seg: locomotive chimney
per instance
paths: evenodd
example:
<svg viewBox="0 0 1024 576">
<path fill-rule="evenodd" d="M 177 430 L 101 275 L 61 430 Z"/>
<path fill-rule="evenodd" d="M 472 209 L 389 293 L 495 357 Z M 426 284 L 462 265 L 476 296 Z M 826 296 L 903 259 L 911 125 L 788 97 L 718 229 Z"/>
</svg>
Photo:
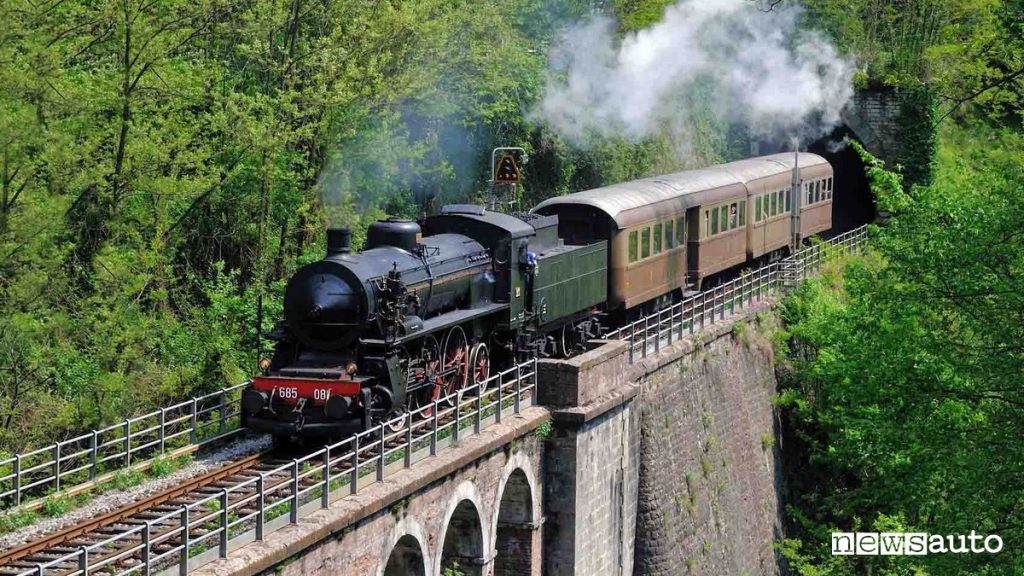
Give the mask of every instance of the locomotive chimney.
<svg viewBox="0 0 1024 576">
<path fill-rule="evenodd" d="M 350 253 L 351 249 L 351 230 L 348 228 L 327 228 L 327 257 Z"/>
</svg>

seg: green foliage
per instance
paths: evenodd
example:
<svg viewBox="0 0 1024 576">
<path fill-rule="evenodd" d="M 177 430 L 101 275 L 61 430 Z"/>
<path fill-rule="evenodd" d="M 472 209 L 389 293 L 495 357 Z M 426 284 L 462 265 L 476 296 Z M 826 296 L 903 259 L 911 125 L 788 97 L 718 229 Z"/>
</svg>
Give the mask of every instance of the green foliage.
<svg viewBox="0 0 1024 576">
<path fill-rule="evenodd" d="M 543 422 L 534 430 L 534 434 L 537 438 L 544 439 L 550 439 L 553 433 L 553 426 L 551 421 L 548 420 Z"/>
<path fill-rule="evenodd" d="M 999 554 L 938 554 L 921 557 L 832 557 L 827 551 L 830 530 L 917 531 L 938 534 L 998 534 L 1008 543 L 1024 537 L 1018 511 L 1024 487 L 1024 411 L 1020 402 L 1024 359 L 1020 345 L 1024 334 L 1024 239 L 1019 230 L 1024 214 L 1024 136 L 981 129 L 970 131 L 945 130 L 934 183 L 906 198 L 873 243 L 878 254 L 849 263 L 840 283 L 824 279 L 810 281 L 785 302 L 783 313 L 792 334 L 790 359 L 796 371 L 796 383 L 782 394 L 808 466 L 792 479 L 801 498 L 791 512 L 800 542 L 783 543 L 783 552 L 802 574 L 1017 574 L 1024 563 L 1020 550 L 1008 548 Z M 886 180 L 895 196 L 899 179 L 890 175 Z"/>
<path fill-rule="evenodd" d="M 41 510 L 43 515 L 50 517 L 57 517 L 65 515 L 76 506 L 74 499 L 63 495 L 54 495 L 46 498 L 43 503 Z"/>
<path fill-rule="evenodd" d="M 349 2 L 169 0 L 154 3 L 74 0 L 53 5 L 14 0 L 0 7 L 4 25 L 0 33 L 0 449 L 15 450 L 41 445 L 246 378 L 269 343 L 260 336 L 275 329 L 286 279 L 298 267 L 323 255 L 325 224 L 352 226 L 357 247 L 369 223 L 387 214 L 418 217 L 449 201 L 481 201 L 493 145 L 522 145 L 531 155 L 522 204 L 580 188 L 678 169 L 683 163 L 667 137 L 640 143 L 613 142 L 578 151 L 527 118 L 541 95 L 552 36 L 567 22 L 601 7 L 588 0 Z M 703 144 L 685 163 L 715 160 L 729 150 L 723 126 L 701 125 Z M 622 12 L 625 27 L 641 26 L 661 10 L 665 0 L 634 0 Z"/>
<path fill-rule="evenodd" d="M 36 511 L 24 510 L 19 510 L 0 515 L 0 534 L 8 533 L 23 527 L 31 525 L 38 520 L 38 514 Z"/>
</svg>

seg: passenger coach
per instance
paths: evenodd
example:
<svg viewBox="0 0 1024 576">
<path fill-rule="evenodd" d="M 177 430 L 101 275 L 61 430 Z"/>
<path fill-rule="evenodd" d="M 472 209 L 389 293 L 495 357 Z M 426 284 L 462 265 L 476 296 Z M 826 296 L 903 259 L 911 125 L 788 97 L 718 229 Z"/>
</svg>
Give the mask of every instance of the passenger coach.
<svg viewBox="0 0 1024 576">
<path fill-rule="evenodd" d="M 700 169 L 627 182 L 548 199 L 533 209 L 536 213 L 559 216 L 559 235 L 573 245 L 608 239 L 608 311 L 652 308 L 719 279 L 722 272 L 742 264 L 781 257 L 789 248 L 794 224 L 799 223 L 799 240 L 831 228 L 833 170 L 825 159 L 812 153 L 782 153 Z M 798 199 L 792 196 L 795 162 L 798 167 Z"/>
</svg>

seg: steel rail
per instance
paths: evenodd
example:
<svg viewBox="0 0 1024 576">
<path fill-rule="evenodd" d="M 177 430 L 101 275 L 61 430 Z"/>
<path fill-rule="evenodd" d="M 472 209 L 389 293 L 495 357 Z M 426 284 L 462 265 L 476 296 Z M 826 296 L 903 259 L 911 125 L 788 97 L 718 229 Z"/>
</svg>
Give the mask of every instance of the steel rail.
<svg viewBox="0 0 1024 576">
<path fill-rule="evenodd" d="M 104 527 L 117 523 L 209 485 L 259 464 L 268 453 L 263 452 L 251 455 L 204 474 L 188 480 L 184 483 L 132 503 L 111 512 L 90 518 L 68 527 L 17 547 L 0 552 L 0 566 L 14 562 L 22 558 L 45 551 Z"/>
</svg>

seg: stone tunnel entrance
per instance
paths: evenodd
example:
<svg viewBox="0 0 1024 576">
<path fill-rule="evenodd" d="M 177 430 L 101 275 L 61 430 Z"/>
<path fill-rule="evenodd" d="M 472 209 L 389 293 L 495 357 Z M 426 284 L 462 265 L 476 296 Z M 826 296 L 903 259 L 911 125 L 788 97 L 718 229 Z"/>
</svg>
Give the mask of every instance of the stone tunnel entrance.
<svg viewBox="0 0 1024 576">
<path fill-rule="evenodd" d="M 496 552 L 494 576 L 520 576 L 533 574 L 540 568 L 534 564 L 535 545 L 534 540 L 535 529 L 533 514 L 533 499 L 530 486 L 526 475 L 522 469 L 516 469 L 509 477 L 500 500 L 497 522 L 496 539 Z"/>
<path fill-rule="evenodd" d="M 832 164 L 835 175 L 835 190 L 833 204 L 833 228 L 822 236 L 826 238 L 837 235 L 867 223 L 872 222 L 875 218 L 875 202 L 864 169 L 864 164 L 852 147 L 844 142 L 857 139 L 857 135 L 845 125 L 834 129 L 831 134 L 808 145 L 808 151 L 821 155 Z"/>
<path fill-rule="evenodd" d="M 479 512 L 473 502 L 469 500 L 462 500 L 457 506 L 449 522 L 444 539 L 441 557 L 441 575 L 456 574 L 467 576 L 483 576 L 484 554 L 482 524 Z"/>
<path fill-rule="evenodd" d="M 419 542 L 412 535 L 404 535 L 395 545 L 387 561 L 383 576 L 426 576 L 426 569 Z"/>
</svg>

